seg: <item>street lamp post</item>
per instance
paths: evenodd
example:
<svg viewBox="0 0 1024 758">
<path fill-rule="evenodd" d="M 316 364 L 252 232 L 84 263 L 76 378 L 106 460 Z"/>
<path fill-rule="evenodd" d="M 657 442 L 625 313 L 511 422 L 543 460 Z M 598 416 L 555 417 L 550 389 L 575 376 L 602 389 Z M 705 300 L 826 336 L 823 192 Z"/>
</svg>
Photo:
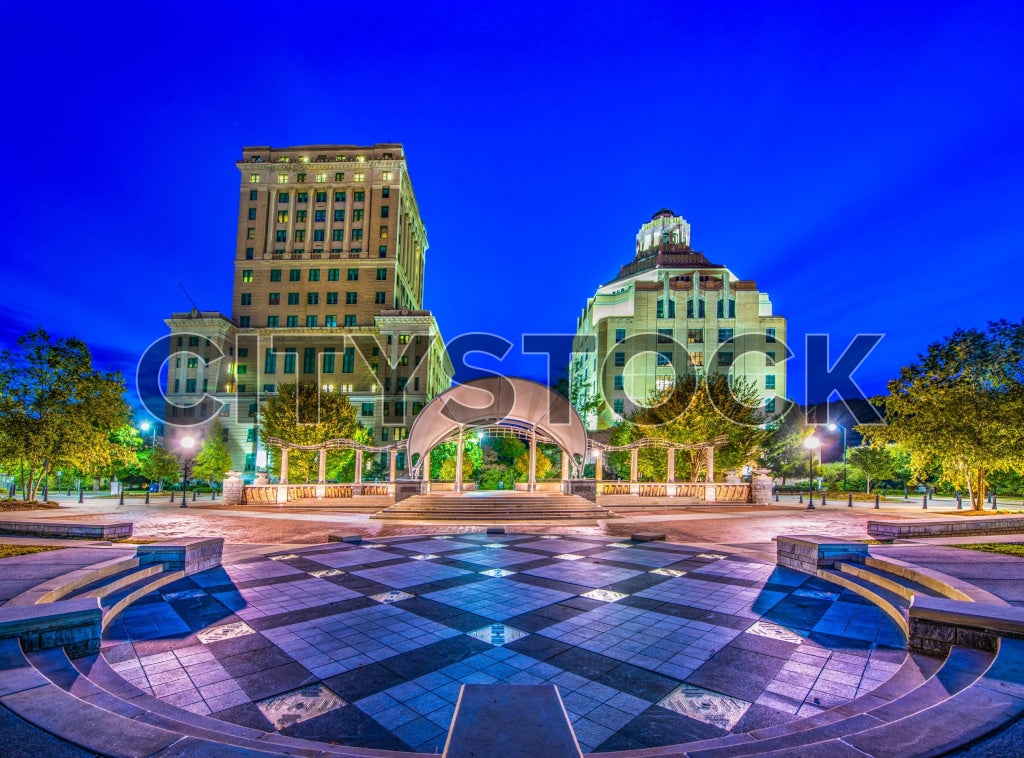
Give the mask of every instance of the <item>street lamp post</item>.
<svg viewBox="0 0 1024 758">
<path fill-rule="evenodd" d="M 140 429 L 144 432 L 148 431 L 152 428 L 153 432 L 152 434 L 151 449 L 155 449 L 156 431 L 155 425 L 151 425 L 149 422 L 143 421 L 140 425 Z"/>
<path fill-rule="evenodd" d="M 843 424 L 831 423 L 828 426 L 830 430 L 834 431 L 838 428 L 842 430 L 843 436 L 843 487 L 844 493 L 847 489 L 847 429 Z"/>
<path fill-rule="evenodd" d="M 190 437 L 184 437 L 180 442 L 183 453 L 183 486 L 181 508 L 187 508 L 187 488 L 190 458 L 189 457 L 191 450 L 195 443 L 194 439 Z"/>
<path fill-rule="evenodd" d="M 808 451 L 809 460 L 808 471 L 808 479 L 809 501 L 807 509 L 815 509 L 813 493 L 813 462 L 814 450 L 820 447 L 820 442 L 815 436 L 811 435 L 803 441 L 803 445 Z"/>
</svg>

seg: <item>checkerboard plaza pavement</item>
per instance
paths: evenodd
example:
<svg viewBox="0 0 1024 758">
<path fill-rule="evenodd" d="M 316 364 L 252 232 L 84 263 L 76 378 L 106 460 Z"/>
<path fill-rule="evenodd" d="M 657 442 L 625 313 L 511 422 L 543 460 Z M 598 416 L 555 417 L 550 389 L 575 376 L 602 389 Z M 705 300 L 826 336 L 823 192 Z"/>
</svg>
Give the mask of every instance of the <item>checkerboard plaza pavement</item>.
<svg viewBox="0 0 1024 758">
<path fill-rule="evenodd" d="M 418 535 L 388 539 L 378 548 L 347 544 L 317 545 L 242 560 L 176 582 L 132 605 L 106 632 L 103 652 L 115 670 L 135 685 L 178 706 L 227 721 L 294 736 L 364 747 L 432 752 L 442 750 L 461 686 L 467 683 L 556 684 L 584 751 L 609 751 L 681 743 L 783 723 L 837 705 L 873 689 L 892 675 L 907 655 L 901 633 L 883 613 L 854 594 L 820 580 L 741 555 L 667 543 L 630 543 L 601 538 L 469 533 L 438 539 Z"/>
</svg>

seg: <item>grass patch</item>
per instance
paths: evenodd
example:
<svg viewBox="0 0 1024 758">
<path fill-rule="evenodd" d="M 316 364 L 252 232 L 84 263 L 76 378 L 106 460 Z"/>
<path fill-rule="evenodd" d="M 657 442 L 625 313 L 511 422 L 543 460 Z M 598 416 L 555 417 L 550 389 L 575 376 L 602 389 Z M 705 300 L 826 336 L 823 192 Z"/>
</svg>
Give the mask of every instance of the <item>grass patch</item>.
<svg viewBox="0 0 1024 758">
<path fill-rule="evenodd" d="M 979 543 L 975 544 L 960 544 L 951 546 L 958 548 L 1020 557 L 1024 557 L 1024 544 L 1020 543 Z"/>
<path fill-rule="evenodd" d="M 45 552 L 62 549 L 62 547 L 23 545 L 0 544 L 0 559 L 9 558 L 24 555 Z"/>
<path fill-rule="evenodd" d="M 114 544 L 134 544 L 138 545 L 153 544 L 161 541 L 160 539 L 152 538 L 138 538 L 130 537 L 116 540 L 112 540 Z"/>
<path fill-rule="evenodd" d="M 52 509 L 61 508 L 60 504 L 54 501 L 26 501 L 8 498 L 6 499 L 0 499 L 0 512 L 7 511 L 21 511 L 43 509 Z"/>
<path fill-rule="evenodd" d="M 950 515 L 969 517 L 1009 515 L 1024 515 L 1024 511 L 1018 510 L 976 510 L 951 511 Z"/>
</svg>

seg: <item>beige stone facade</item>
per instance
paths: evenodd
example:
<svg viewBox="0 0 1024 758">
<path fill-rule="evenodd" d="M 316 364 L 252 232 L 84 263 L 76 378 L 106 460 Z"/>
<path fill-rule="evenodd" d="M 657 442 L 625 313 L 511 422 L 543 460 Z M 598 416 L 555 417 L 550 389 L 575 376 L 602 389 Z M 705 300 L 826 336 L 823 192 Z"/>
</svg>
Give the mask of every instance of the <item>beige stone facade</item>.
<svg viewBox="0 0 1024 758">
<path fill-rule="evenodd" d="M 637 404 L 643 404 L 654 392 L 670 385 L 678 375 L 718 372 L 748 380 L 760 391 L 764 409 L 769 414 L 781 410 L 786 391 L 786 319 L 773 314 L 770 298 L 751 281 L 737 279 L 725 266 L 710 262 L 704 254 L 689 247 L 690 227 L 684 219 L 664 209 L 642 226 L 636 237 L 635 258 L 589 299 L 577 323 L 577 340 L 569 376 L 574 397 L 584 400 L 598 397 L 601 406 L 585 420 L 590 429 L 608 428 Z"/>
<path fill-rule="evenodd" d="M 355 406 L 360 419 L 378 445 L 403 438 L 414 415 L 430 398 L 450 387 L 452 368 L 436 323 L 429 311 L 422 310 L 424 265 L 428 243 L 400 144 L 381 144 L 370 146 L 246 147 L 239 163 L 240 193 L 231 316 L 205 312 L 177 313 L 166 321 L 173 335 L 168 375 L 167 442 L 172 451 L 183 436 L 201 436 L 213 416 L 221 420 L 238 470 L 252 473 L 259 457 L 258 428 L 260 403 L 282 383 L 315 383 L 324 392 L 343 392 Z"/>
</svg>

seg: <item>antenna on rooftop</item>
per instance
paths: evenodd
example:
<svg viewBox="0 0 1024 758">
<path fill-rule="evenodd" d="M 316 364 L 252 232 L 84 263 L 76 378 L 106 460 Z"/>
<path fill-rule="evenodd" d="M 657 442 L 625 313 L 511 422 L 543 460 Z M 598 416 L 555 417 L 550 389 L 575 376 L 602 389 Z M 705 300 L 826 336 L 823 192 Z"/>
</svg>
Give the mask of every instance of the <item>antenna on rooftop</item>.
<svg viewBox="0 0 1024 758">
<path fill-rule="evenodd" d="M 181 282 L 178 282 L 179 286 L 182 290 L 191 303 L 196 312 L 200 311 L 200 310 L 194 300 L 185 288 Z"/>
</svg>

